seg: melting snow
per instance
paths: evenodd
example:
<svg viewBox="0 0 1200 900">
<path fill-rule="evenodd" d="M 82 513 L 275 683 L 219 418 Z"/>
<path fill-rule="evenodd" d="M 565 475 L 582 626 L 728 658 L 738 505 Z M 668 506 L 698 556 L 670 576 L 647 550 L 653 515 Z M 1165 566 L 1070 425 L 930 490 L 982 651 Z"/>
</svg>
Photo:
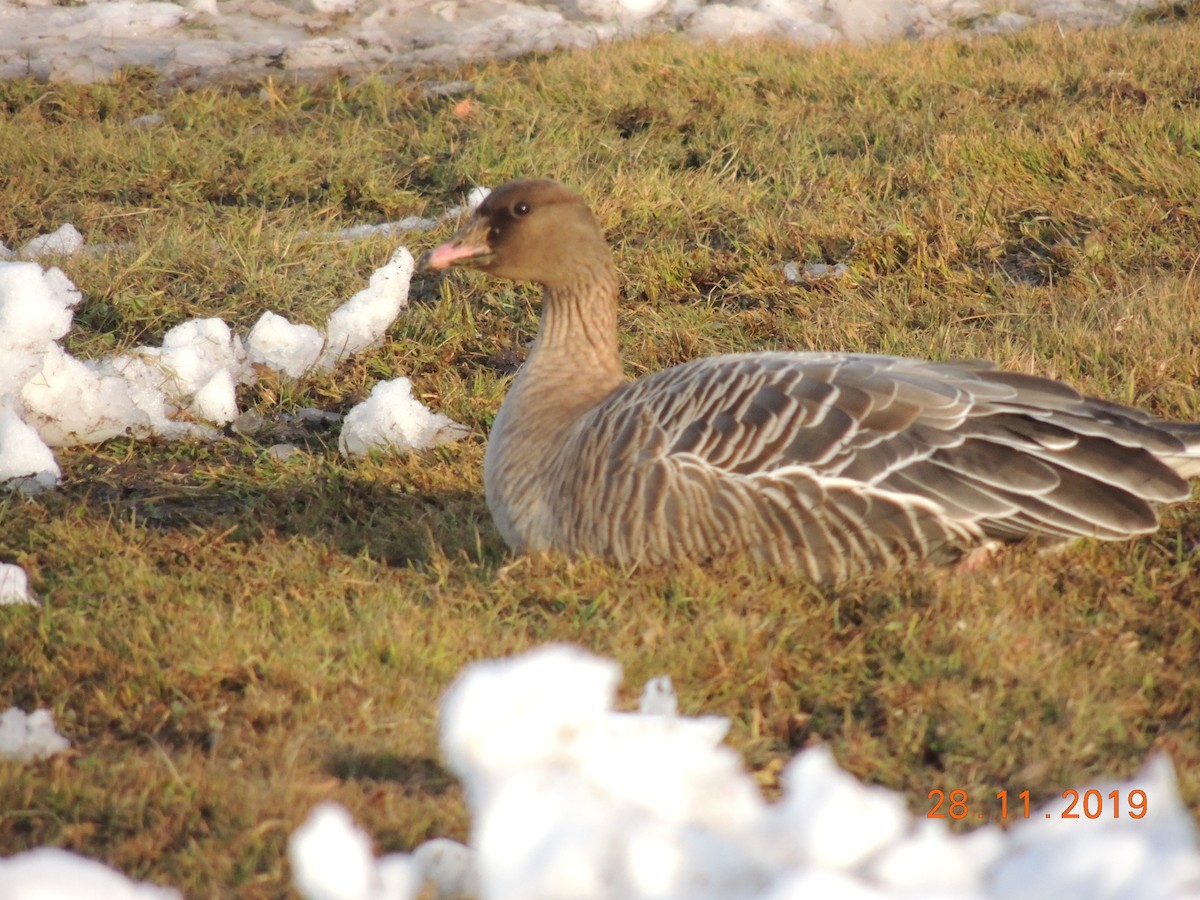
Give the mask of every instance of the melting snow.
<svg viewBox="0 0 1200 900">
<path fill-rule="evenodd" d="M 56 848 L 39 848 L 0 861 L 0 900 L 181 900 L 182 895 L 176 890 L 132 882 L 120 873 L 98 862 Z"/>
<path fill-rule="evenodd" d="M 66 223 L 53 233 L 36 237 L 27 242 L 21 249 L 18 255 L 31 259 L 47 255 L 57 255 L 68 256 L 79 252 L 84 246 L 84 237 L 73 224 Z"/>
<path fill-rule="evenodd" d="M 0 485 L 30 493 L 50 489 L 57 484 L 61 472 L 52 452 L 33 428 L 25 423 L 11 406 L 12 400 L 0 394 Z"/>
<path fill-rule="evenodd" d="M 19 761 L 28 761 L 46 758 L 70 748 L 69 741 L 56 731 L 52 714 L 49 710 L 39 709 L 29 715 L 13 706 L 0 714 L 0 759 L 11 759 Z"/>
<path fill-rule="evenodd" d="M 397 854 L 376 861 L 372 854 L 370 837 L 355 825 L 349 813 L 337 804 L 322 804 L 313 810 L 304 824 L 295 830 L 289 841 L 288 853 L 296 889 L 309 900 L 383 900 L 387 898 L 416 897 L 423 881 L 418 868 L 410 856 Z"/>
<path fill-rule="evenodd" d="M 325 335 L 313 326 L 291 323 L 286 317 L 267 311 L 262 314 L 247 336 L 246 343 L 248 356 L 251 363 L 261 365 L 297 380 L 313 368 L 325 345 Z"/>
<path fill-rule="evenodd" d="M 29 590 L 27 576 L 24 570 L 16 565 L 8 563 L 0 563 L 0 606 L 11 605 L 38 605 L 37 600 Z"/>
<path fill-rule="evenodd" d="M 849 273 L 849 267 L 844 263 L 839 263 L 832 265 L 824 263 L 801 263 L 797 261 L 792 261 L 784 264 L 782 270 L 786 281 L 793 283 L 843 277 Z"/>
<path fill-rule="evenodd" d="M 410 379 L 402 377 L 394 380 L 377 384 L 367 399 L 350 410 L 345 417 L 339 439 L 339 449 L 343 455 L 361 455 L 375 448 L 390 448 L 400 452 L 424 449 L 459 439 L 467 434 L 469 429 L 441 414 L 432 412 L 412 396 Z"/>
<path fill-rule="evenodd" d="M 0 0 L 0 79 L 31 75 L 45 80 L 105 81 L 122 67 L 134 65 L 158 69 L 174 80 L 193 81 L 224 77 L 260 77 L 280 70 L 300 76 L 329 72 L 371 71 L 389 66 L 449 65 L 483 57 L 510 57 L 562 47 L 591 47 L 596 43 L 649 32 L 677 31 L 696 39 L 724 40 L 749 35 L 775 36 L 808 45 L 839 40 L 876 41 L 902 37 L 927 37 L 949 32 L 986 33 L 1019 29 L 1037 20 L 1054 20 L 1069 26 L 1117 23 L 1158 0 L 729 0 L 723 3 L 694 0 L 365 0 L 195 0 L 185 4 L 136 0 L 91 0 L 65 7 L 40 0 Z"/>
<path fill-rule="evenodd" d="M 442 753 L 464 785 L 473 823 L 468 846 L 437 838 L 408 853 L 374 858 L 370 837 L 336 804 L 319 804 L 292 836 L 288 848 L 295 887 L 308 900 L 415 900 L 418 896 L 511 898 L 781 900 L 805 898 L 1042 898 L 1058 900 L 1193 898 L 1200 894 L 1200 854 L 1195 825 L 1181 801 L 1170 760 L 1159 754 L 1130 782 L 1093 785 L 1103 798 L 1145 791 L 1146 816 L 1062 819 L 1062 801 L 1034 811 L 1005 832 L 992 824 L 966 835 L 952 834 L 943 820 L 912 817 L 899 794 L 858 782 L 838 768 L 826 747 L 803 750 L 784 770 L 781 801 L 768 805 L 735 753 L 721 742 L 728 723 L 719 718 L 676 716 L 674 692 L 666 678 L 648 683 L 638 714 L 612 710 L 619 674 L 616 664 L 571 647 L 549 646 L 509 659 L 477 663 L 460 675 L 442 702 Z M 132 884 L 100 865 L 60 851 L 38 850 L 0 861 L 0 898 L 154 896 L 118 892 L 160 890 Z M 0 747 L 8 725 L 0 718 Z"/>
<path fill-rule="evenodd" d="M 388 327 L 407 304 L 409 284 L 414 268 L 414 259 L 406 247 L 399 247 L 388 262 L 370 277 L 369 285 L 332 313 L 327 321 L 325 347 L 316 364 L 318 370 L 329 371 L 340 361 L 381 341 Z"/>
<path fill-rule="evenodd" d="M 170 439 L 214 439 L 223 427 L 240 420 L 237 387 L 255 382 L 257 365 L 294 379 L 313 371 L 327 371 L 350 356 L 379 343 L 407 303 L 414 262 L 410 252 L 401 246 L 358 292 L 330 315 L 323 329 L 292 323 L 274 312 L 266 311 L 244 339 L 216 318 L 188 320 L 166 332 L 160 347 L 140 347 L 102 360 L 80 360 L 67 353 L 58 343 L 68 332 L 81 295 L 63 272 L 33 262 L 0 260 L 0 484 L 30 492 L 54 487 L 61 473 L 50 448 L 98 442 L 122 435 L 137 437 L 155 435 Z M 407 378 L 378 386 L 367 402 L 349 412 L 341 442 L 342 453 L 359 454 L 375 447 L 420 449 L 461 437 L 468 430 L 442 415 L 432 413 L 413 398 Z M 66 233 L 66 226 L 49 237 Z"/>
<path fill-rule="evenodd" d="M 1008 833 L 992 825 L 967 835 L 952 835 L 942 820 L 913 819 L 899 794 L 860 783 L 838 768 L 826 748 L 805 750 L 785 769 L 781 801 L 767 805 L 731 750 L 720 744 L 724 720 L 677 718 L 670 684 L 656 680 L 648 685 L 641 705 L 663 713 L 613 713 L 617 666 L 571 648 L 549 647 L 516 658 L 471 666 L 450 689 L 442 707 L 442 753 L 465 785 L 473 820 L 468 870 L 489 897 L 749 898 L 822 897 L 979 897 L 1134 898 L 1195 896 L 1200 889 L 1200 855 L 1194 823 L 1181 803 L 1169 760 L 1159 755 L 1131 782 L 1096 786 L 1104 797 L 1138 788 L 1155 799 L 1144 819 L 1114 818 L 1063 820 L 1060 803 L 1018 822 Z"/>
</svg>

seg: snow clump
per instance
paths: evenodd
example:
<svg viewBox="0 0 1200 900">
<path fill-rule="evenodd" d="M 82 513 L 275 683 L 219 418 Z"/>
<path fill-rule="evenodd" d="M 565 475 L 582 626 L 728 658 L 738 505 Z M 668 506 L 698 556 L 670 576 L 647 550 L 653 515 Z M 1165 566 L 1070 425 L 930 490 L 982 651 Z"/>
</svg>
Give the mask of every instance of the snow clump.
<svg viewBox="0 0 1200 900">
<path fill-rule="evenodd" d="M 236 392 L 266 370 L 294 380 L 314 371 L 328 371 L 351 355 L 378 344 L 406 304 L 415 261 L 407 248 L 401 246 L 360 291 L 331 313 L 323 329 L 294 323 L 271 311 L 265 312 L 244 340 L 219 318 L 188 320 L 166 332 L 160 347 L 143 346 L 100 360 L 77 360 L 58 343 L 69 331 L 81 294 L 61 270 L 26 261 L 0 260 L 0 484 L 28 492 L 52 488 L 62 476 L 51 448 L 99 442 L 120 436 L 213 440 L 241 417 Z M 407 378 L 379 386 L 364 406 L 349 411 L 341 452 L 356 455 L 377 446 L 402 450 L 421 449 L 461 437 L 467 430 L 443 415 L 432 413 L 412 397 Z M 54 245 L 62 253 L 66 225 L 47 240 L 26 245 L 25 254 Z"/>
<path fill-rule="evenodd" d="M 69 741 L 56 731 L 52 712 L 43 708 L 27 714 L 15 706 L 0 713 L 0 759 L 10 759 L 20 761 L 28 761 L 50 757 L 69 748 Z"/>
</svg>

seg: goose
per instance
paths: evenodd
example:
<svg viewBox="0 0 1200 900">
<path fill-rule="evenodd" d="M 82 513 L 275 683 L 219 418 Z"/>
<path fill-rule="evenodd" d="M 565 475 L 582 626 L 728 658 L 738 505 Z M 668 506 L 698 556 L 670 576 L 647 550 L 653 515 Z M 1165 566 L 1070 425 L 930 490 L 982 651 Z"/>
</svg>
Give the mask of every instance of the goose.
<svg viewBox="0 0 1200 900">
<path fill-rule="evenodd" d="M 539 331 L 495 418 L 485 453 L 484 482 L 487 504 L 503 540 L 516 552 L 549 551 L 603 557 L 627 566 L 743 556 L 764 568 L 793 568 L 814 581 L 831 582 L 878 568 L 959 562 L 984 546 L 1031 541 L 1046 547 L 1080 537 L 1119 540 L 1157 530 L 1157 506 L 1189 498 L 1189 478 L 1200 476 L 1200 425 L 1160 419 L 1144 411 L 1084 395 L 1060 381 L 1004 370 L 982 361 L 928 361 L 880 355 L 821 352 L 748 352 L 697 359 L 632 381 L 625 377 L 618 347 L 618 275 L 600 224 L 580 194 L 550 179 L 513 181 L 493 191 L 452 238 L 425 253 L 419 263 L 423 272 L 469 267 L 502 279 L 539 284 L 543 290 Z"/>
</svg>

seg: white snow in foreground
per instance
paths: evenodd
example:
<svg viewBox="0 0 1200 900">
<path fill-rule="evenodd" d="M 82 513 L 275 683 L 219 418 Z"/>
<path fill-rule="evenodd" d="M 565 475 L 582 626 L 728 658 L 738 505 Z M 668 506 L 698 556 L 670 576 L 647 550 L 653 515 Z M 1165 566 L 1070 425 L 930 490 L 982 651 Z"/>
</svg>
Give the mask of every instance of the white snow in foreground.
<svg viewBox="0 0 1200 900">
<path fill-rule="evenodd" d="M 0 393 L 0 486 L 32 493 L 52 488 L 57 484 L 61 472 L 52 452 L 33 428 L 25 423 L 12 407 L 13 401 Z M 0 380 L 5 375 L 0 370 Z"/>
<path fill-rule="evenodd" d="M 120 873 L 98 862 L 55 848 L 39 848 L 0 861 L 0 900 L 181 900 L 182 896 L 177 890 L 132 882 Z"/>
<path fill-rule="evenodd" d="M 952 834 L 943 820 L 914 817 L 899 794 L 859 782 L 838 768 L 826 747 L 803 751 L 786 767 L 781 801 L 768 805 L 735 753 L 721 743 L 727 724 L 723 719 L 678 717 L 670 681 L 658 678 L 647 684 L 638 713 L 613 712 L 618 666 L 569 647 L 550 646 L 519 657 L 473 665 L 450 688 L 442 704 L 441 740 L 444 757 L 465 785 L 472 823 L 469 848 L 438 848 L 446 863 L 439 873 L 442 897 L 473 882 L 487 898 L 771 898 L 1063 898 L 1077 900 L 1195 897 L 1200 891 L 1200 853 L 1194 824 L 1178 796 L 1172 766 L 1158 755 L 1130 782 L 1094 786 L 1103 797 L 1143 790 L 1148 800 L 1146 818 L 1061 819 L 1064 801 L 1035 811 L 1007 832 L 992 824 L 967 835 Z M 307 897 L 334 900 L 398 900 L 416 897 L 428 844 L 412 854 L 372 858 L 369 840 L 342 809 L 319 806 L 293 837 L 290 850 L 296 887 Z"/>
<path fill-rule="evenodd" d="M 304 823 L 294 831 L 289 841 L 288 854 L 297 891 L 308 900 L 392 900 L 396 898 L 417 898 L 427 884 L 438 898 L 467 898 L 481 895 L 471 867 L 469 850 L 457 842 L 445 839 L 435 839 L 425 842 L 411 854 L 389 854 L 377 860 L 373 857 L 370 837 L 356 825 L 348 812 L 338 804 L 326 803 L 314 808 Z"/>
<path fill-rule="evenodd" d="M 0 759 L 11 759 L 19 761 L 27 761 L 46 758 L 70 748 L 69 741 L 56 731 L 52 713 L 44 708 L 27 714 L 15 706 L 0 713 Z M 4 896 L 0 890 L 0 899 Z M 0 879 L 0 887 L 4 881 Z"/>
<path fill-rule="evenodd" d="M 412 857 L 405 854 L 395 854 L 376 861 L 372 853 L 370 838 L 355 825 L 349 813 L 337 804 L 323 804 L 314 809 L 305 823 L 291 835 L 288 850 L 295 885 L 301 895 L 312 900 L 371 900 L 395 897 L 416 897 L 422 885 L 421 875 Z"/>
<path fill-rule="evenodd" d="M 591 47 L 601 42 L 639 34 L 674 31 L 696 39 L 721 41 L 758 34 L 809 45 L 844 40 L 868 41 L 1019 30 L 1036 21 L 1056 21 L 1068 27 L 1118 23 L 1159 0 L 727 0 L 721 3 L 698 0 L 447 0 L 419 4 L 406 0 L 229 0 L 191 0 L 187 4 L 139 0 L 89 0 L 64 7 L 41 0 L 0 0 L 0 78 L 32 76 L 49 81 L 109 81 L 121 67 L 135 65 L 159 70 L 170 78 L 193 81 L 224 77 L 258 77 L 280 71 L 297 75 L 378 70 L 387 67 L 442 66 L 489 57 L 510 57 L 562 47 Z"/>
<path fill-rule="evenodd" d="M 1091 785 L 1105 805 L 1114 790 L 1126 804 L 1135 790 L 1146 794 L 1145 818 L 1113 817 L 1108 804 L 1097 818 L 1062 819 L 1066 801 L 1055 801 L 1004 831 L 994 824 L 965 835 L 951 833 L 945 821 L 911 815 L 899 794 L 861 783 L 840 769 L 823 746 L 802 751 L 784 770 L 781 800 L 767 804 L 735 752 L 721 743 L 728 724 L 721 718 L 677 716 L 675 692 L 665 677 L 648 683 L 637 713 L 614 712 L 618 665 L 568 646 L 548 646 L 518 657 L 475 664 L 460 675 L 441 703 L 442 754 L 463 783 L 472 819 L 469 847 L 444 839 L 429 841 L 411 852 L 374 857 L 371 839 L 341 806 L 321 803 L 292 834 L 288 849 L 295 888 L 308 900 L 406 900 L 476 896 L 500 900 L 547 898 L 645 900 L 799 900 L 809 898 L 1008 900 L 1162 900 L 1200 897 L 1200 855 L 1195 824 L 1180 799 L 1170 760 L 1158 754 L 1131 781 Z M 83 858 L 41 849 L 0 861 L 0 899 L 148 896 L 117 891 L 146 890 Z M 42 894 L 37 878 L 59 878 Z"/>
<path fill-rule="evenodd" d="M 36 599 L 29 590 L 27 576 L 24 570 L 16 565 L 8 563 L 0 563 L 0 606 L 11 605 L 39 605 Z"/>
<path fill-rule="evenodd" d="M 61 474 L 51 448 L 94 443 L 120 436 L 212 440 L 239 417 L 237 388 L 255 382 L 260 366 L 294 380 L 311 371 L 328 371 L 350 356 L 379 343 L 407 303 L 414 262 L 410 251 L 400 246 L 363 289 L 331 313 L 323 329 L 292 322 L 267 310 L 243 340 L 220 318 L 188 320 L 165 333 L 160 347 L 141 347 L 101 360 L 77 360 L 58 344 L 69 331 L 81 294 L 59 268 L 44 269 L 36 262 L 0 260 L 0 484 L 30 492 L 54 487 Z M 382 392 L 348 414 L 352 433 L 342 439 L 343 452 L 363 453 L 374 447 L 416 450 L 461 437 L 467 430 L 445 417 L 429 412 L 406 391 L 395 389 L 391 395 Z M 397 407 L 387 408 L 386 396 L 395 396 Z"/>
</svg>

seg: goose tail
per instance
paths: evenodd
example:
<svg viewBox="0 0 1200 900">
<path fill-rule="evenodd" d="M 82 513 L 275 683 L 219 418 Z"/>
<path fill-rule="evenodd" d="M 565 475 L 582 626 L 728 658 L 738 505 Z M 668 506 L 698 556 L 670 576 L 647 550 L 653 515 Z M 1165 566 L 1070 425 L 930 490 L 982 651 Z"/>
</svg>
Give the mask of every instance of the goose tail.
<svg viewBox="0 0 1200 900">
<path fill-rule="evenodd" d="M 1179 439 L 1184 446 L 1180 453 L 1163 454 L 1160 459 L 1184 479 L 1200 479 L 1200 424 L 1170 422 L 1165 424 L 1165 429 Z"/>
</svg>

